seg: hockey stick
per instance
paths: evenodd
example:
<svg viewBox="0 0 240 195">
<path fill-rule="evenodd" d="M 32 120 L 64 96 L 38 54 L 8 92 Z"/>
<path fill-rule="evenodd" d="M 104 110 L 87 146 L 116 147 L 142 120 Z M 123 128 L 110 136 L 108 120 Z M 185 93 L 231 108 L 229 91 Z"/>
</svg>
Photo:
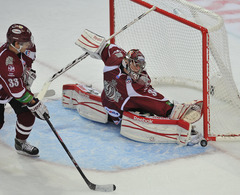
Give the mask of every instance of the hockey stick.
<svg viewBox="0 0 240 195">
<path fill-rule="evenodd" d="M 55 95 L 55 91 L 52 89 L 48 90 L 47 89 L 45 96 L 46 97 L 50 97 Z M 37 96 L 38 96 L 39 93 L 37 92 L 38 93 L 34 93 L 35 98 Z"/>
<path fill-rule="evenodd" d="M 88 56 L 90 55 L 86 52 L 86 53 L 77 58 L 66 66 L 53 75 L 49 80 L 45 82 L 43 86 L 41 91 L 39 93 L 37 97 L 38 99 L 42 100 L 44 98 L 45 94 L 49 87 L 51 83 L 51 82 L 64 73 L 71 68 L 84 59 Z M 117 35 L 128 28 L 133 24 L 135 23 L 152 11 L 156 9 L 156 6 L 153 6 L 152 8 L 142 14 L 126 25 L 120 30 L 109 37 L 106 41 L 106 42 L 110 40 Z"/>
<path fill-rule="evenodd" d="M 91 190 L 106 192 L 111 192 L 115 190 L 116 188 L 116 186 L 114 184 L 100 185 L 93 184 L 93 183 L 89 181 L 79 166 L 70 152 L 64 143 L 62 139 L 59 135 L 56 130 L 53 126 L 49 119 L 48 115 L 46 113 L 43 115 L 45 119 L 55 135 L 70 158 L 72 162 L 75 166 L 88 186 Z"/>
</svg>

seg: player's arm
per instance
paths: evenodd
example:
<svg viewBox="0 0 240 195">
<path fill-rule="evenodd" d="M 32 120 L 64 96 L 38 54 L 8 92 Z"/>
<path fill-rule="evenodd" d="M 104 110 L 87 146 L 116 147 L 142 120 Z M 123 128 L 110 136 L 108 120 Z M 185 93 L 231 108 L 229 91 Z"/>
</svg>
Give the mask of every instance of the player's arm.
<svg viewBox="0 0 240 195">
<path fill-rule="evenodd" d="M 151 79 L 146 71 L 143 71 L 140 76 L 137 82 L 139 84 L 145 87 L 149 87 L 151 84 Z"/>
<path fill-rule="evenodd" d="M 76 42 L 76 44 L 82 48 L 85 51 L 92 57 L 98 59 L 102 59 L 106 66 L 118 65 L 119 63 L 125 55 L 126 53 L 123 49 L 114 44 L 107 44 L 105 38 L 92 32 L 88 30 L 85 30 Z"/>
<path fill-rule="evenodd" d="M 23 73 L 23 77 L 24 85 L 25 83 L 27 89 L 30 90 L 31 87 L 33 83 L 36 78 L 37 74 L 36 76 L 36 71 L 32 69 L 32 63 L 35 61 L 36 57 L 36 46 L 34 45 L 33 47 L 29 49 L 24 52 L 22 58 L 23 56 L 24 61 L 26 62 L 26 66 L 27 66 L 24 71 Z"/>
<path fill-rule="evenodd" d="M 27 105 L 28 109 L 38 118 L 44 120 L 44 118 L 43 114 L 46 113 L 49 115 L 48 109 L 47 108 L 41 101 L 34 97 L 34 95 L 28 90 L 27 90 L 25 86 L 21 84 L 22 82 L 22 80 L 18 78 L 14 78 L 12 79 L 8 79 L 10 82 L 11 83 L 5 82 L 9 84 L 3 88 L 7 89 L 8 93 L 18 101 L 22 103 L 23 104 Z"/>
</svg>

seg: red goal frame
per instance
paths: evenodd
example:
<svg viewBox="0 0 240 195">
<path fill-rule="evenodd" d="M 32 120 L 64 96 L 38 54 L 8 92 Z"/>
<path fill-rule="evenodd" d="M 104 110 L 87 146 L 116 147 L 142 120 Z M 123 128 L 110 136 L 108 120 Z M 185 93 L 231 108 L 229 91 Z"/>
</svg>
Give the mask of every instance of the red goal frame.
<svg viewBox="0 0 240 195">
<path fill-rule="evenodd" d="M 201 31 L 202 37 L 202 83 L 203 89 L 202 93 L 203 97 L 203 130 L 204 138 L 208 141 L 216 141 L 216 137 L 210 136 L 209 137 L 210 123 L 210 107 L 209 109 L 210 101 L 210 95 L 209 88 L 210 90 L 209 77 L 209 36 L 208 29 L 204 27 L 192 22 L 185 19 L 177 16 L 164 10 L 157 7 L 154 11 L 158 13 L 166 16 L 175 20 L 191 27 L 199 31 Z M 110 35 L 114 34 L 115 32 L 115 23 L 114 19 L 115 17 L 114 4 L 114 0 L 109 0 L 110 22 Z M 139 0 L 129 0 L 131 1 L 138 4 L 150 9 L 153 5 L 150 4 L 146 2 Z M 115 43 L 115 38 L 114 38 L 110 40 L 111 43 Z"/>
</svg>

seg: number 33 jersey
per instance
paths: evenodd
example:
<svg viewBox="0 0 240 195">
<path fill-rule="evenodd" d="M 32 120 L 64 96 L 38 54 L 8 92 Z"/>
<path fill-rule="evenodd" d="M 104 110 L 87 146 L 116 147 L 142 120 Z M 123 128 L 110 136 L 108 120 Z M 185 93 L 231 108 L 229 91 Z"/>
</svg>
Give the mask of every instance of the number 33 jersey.
<svg viewBox="0 0 240 195">
<path fill-rule="evenodd" d="M 0 47 L 0 104 L 4 104 L 8 102 L 13 98 L 17 99 L 23 97 L 23 96 L 26 92 L 27 91 L 26 86 L 23 80 L 23 76 L 26 69 L 30 69 L 35 58 L 36 50 L 35 45 L 32 49 L 27 50 L 23 53 L 16 54 L 12 51 L 8 49 L 6 42 L 5 44 Z"/>
</svg>

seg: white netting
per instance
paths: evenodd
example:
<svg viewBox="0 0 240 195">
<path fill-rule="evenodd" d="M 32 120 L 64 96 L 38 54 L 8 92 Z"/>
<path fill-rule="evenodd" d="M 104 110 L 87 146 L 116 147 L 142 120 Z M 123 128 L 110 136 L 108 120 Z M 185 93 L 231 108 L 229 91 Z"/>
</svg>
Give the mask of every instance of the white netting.
<svg viewBox="0 0 240 195">
<path fill-rule="evenodd" d="M 153 81 L 153 85 L 162 84 L 178 85 L 185 86 L 202 90 L 202 84 L 203 80 L 202 73 L 203 68 L 202 55 L 202 32 L 187 25 L 159 13 L 155 12 L 151 13 L 126 30 L 126 32 L 119 34 L 115 39 L 117 44 L 127 51 L 134 48 L 139 48 L 145 56 L 147 64 L 146 68 Z M 214 13 L 192 4 L 183 0 L 147 0 L 148 3 L 155 5 L 159 8 L 202 26 L 208 29 L 209 35 L 209 91 L 209 95 L 210 125 L 210 130 L 209 134 L 214 136 L 221 135 L 225 135 L 240 134 L 240 100 L 238 91 L 233 79 L 231 69 L 229 58 L 227 37 L 226 32 L 222 18 Z M 118 30 L 148 9 L 128 0 L 115 0 L 114 4 L 115 10 L 115 30 Z"/>
</svg>

